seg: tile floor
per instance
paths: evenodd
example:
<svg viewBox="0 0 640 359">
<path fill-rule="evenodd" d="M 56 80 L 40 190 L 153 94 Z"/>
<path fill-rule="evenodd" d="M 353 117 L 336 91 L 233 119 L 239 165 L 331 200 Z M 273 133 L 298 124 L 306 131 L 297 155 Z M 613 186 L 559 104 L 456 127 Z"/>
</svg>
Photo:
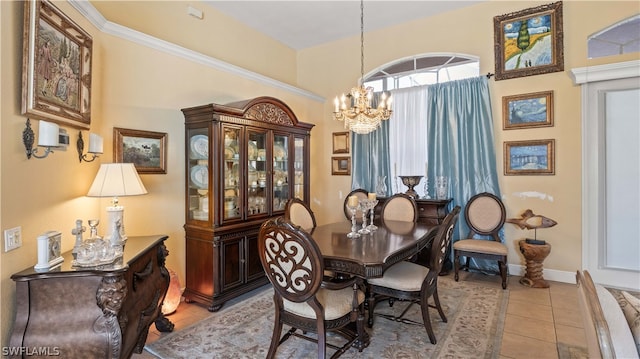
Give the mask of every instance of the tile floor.
<svg viewBox="0 0 640 359">
<path fill-rule="evenodd" d="M 580 347 L 586 347 L 586 340 L 579 308 L 576 285 L 572 284 L 549 281 L 550 288 L 543 289 L 526 287 L 519 284 L 519 277 L 511 276 L 508 283 L 509 293 L 508 307 L 502 334 L 502 345 L 500 353 L 500 359 L 539 358 L 558 358 L 565 345 Z M 197 304 L 190 304 L 182 303 L 176 312 L 168 317 L 175 325 L 175 330 L 180 330 L 198 321 L 209 313 L 205 307 Z M 460 280 L 471 280 L 481 282 L 493 286 L 500 287 L 499 277 L 472 273 L 462 272 Z M 166 334 L 158 332 L 153 324 L 150 329 L 147 342 L 152 342 Z M 145 351 L 141 354 L 134 354 L 132 358 L 137 359 L 151 359 L 156 357 Z"/>
</svg>

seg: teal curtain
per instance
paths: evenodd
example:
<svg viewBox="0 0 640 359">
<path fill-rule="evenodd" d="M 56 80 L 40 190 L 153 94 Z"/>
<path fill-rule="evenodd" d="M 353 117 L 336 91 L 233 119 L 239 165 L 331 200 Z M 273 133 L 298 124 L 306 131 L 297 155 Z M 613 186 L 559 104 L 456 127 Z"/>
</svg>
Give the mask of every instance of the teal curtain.
<svg viewBox="0 0 640 359">
<path fill-rule="evenodd" d="M 464 208 L 469 199 L 474 195 L 481 192 L 490 192 L 500 197 L 494 142 L 491 102 L 487 76 L 481 76 L 476 78 L 454 81 L 428 86 L 427 93 L 427 137 L 426 142 L 429 194 L 435 198 L 435 185 L 437 176 L 444 176 L 448 178 L 448 197 L 453 198 L 451 207 L 459 205 L 462 209 L 453 239 L 454 241 L 467 236 L 469 230 L 464 218 Z M 391 169 L 389 151 L 389 124 L 383 121 L 382 128 L 366 135 L 352 135 L 353 152 L 352 159 L 352 189 L 363 188 L 369 191 L 375 191 L 377 179 L 382 175 L 386 178 L 387 195 L 391 194 Z M 472 259 L 471 266 L 484 271 L 497 271 L 497 263 L 481 260 Z M 423 117 L 415 115 L 416 120 Z"/>
<path fill-rule="evenodd" d="M 388 120 L 382 120 L 380 128 L 368 134 L 361 134 L 351 133 L 352 154 L 352 178 L 351 189 L 364 189 L 370 192 L 375 192 L 382 196 L 380 189 L 382 187 L 385 197 L 391 194 L 390 162 L 389 151 L 389 125 Z M 374 93 L 371 102 L 372 107 L 377 107 L 381 93 Z"/>
<path fill-rule="evenodd" d="M 352 189 L 362 188 L 370 192 L 376 192 L 380 195 L 383 195 L 377 191 L 381 188 L 384 188 L 384 192 L 385 196 L 390 195 L 391 186 L 389 150 L 389 125 L 388 121 L 382 121 L 380 128 L 368 134 L 351 134 L 351 141 L 353 150 L 352 161 Z M 380 180 L 385 184 L 380 188 Z"/>
<path fill-rule="evenodd" d="M 453 198 L 452 206 L 460 205 L 462 209 L 453 241 L 467 237 L 469 230 L 464 218 L 464 208 L 468 200 L 477 193 L 490 192 L 500 197 L 494 142 L 493 122 L 488 79 L 484 76 L 480 77 L 432 85 L 428 94 L 429 110 L 427 131 L 428 135 L 428 165 L 430 172 L 428 176 L 430 185 L 433 189 L 437 176 L 446 176 L 449 181 L 448 189 L 449 197 Z M 497 263 L 472 259 L 472 266 L 482 270 L 497 271 Z"/>
</svg>

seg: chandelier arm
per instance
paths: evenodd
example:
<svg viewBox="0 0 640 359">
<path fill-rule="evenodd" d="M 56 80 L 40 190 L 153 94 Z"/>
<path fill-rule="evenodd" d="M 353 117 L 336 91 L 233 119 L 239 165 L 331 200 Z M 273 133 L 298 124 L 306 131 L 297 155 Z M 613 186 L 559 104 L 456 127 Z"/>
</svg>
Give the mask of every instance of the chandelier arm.
<svg viewBox="0 0 640 359">
<path fill-rule="evenodd" d="M 364 0 L 361 0 L 361 4 L 360 8 L 361 12 L 361 19 L 360 17 L 361 23 L 361 75 L 360 82 L 359 80 L 361 86 L 364 86 L 364 5 L 363 7 Z"/>
</svg>

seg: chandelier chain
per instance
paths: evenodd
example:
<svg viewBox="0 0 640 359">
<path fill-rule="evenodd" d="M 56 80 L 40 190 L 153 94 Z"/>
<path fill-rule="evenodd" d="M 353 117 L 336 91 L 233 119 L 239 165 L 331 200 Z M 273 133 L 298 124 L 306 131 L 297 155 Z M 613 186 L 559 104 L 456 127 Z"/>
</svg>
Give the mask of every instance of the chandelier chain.
<svg viewBox="0 0 640 359">
<path fill-rule="evenodd" d="M 360 30 L 361 28 L 361 72 L 360 85 L 364 85 L 364 5 L 363 7 L 364 0 L 361 0 L 361 4 L 360 8 L 361 12 L 361 18 L 360 16 L 361 25 Z"/>
</svg>

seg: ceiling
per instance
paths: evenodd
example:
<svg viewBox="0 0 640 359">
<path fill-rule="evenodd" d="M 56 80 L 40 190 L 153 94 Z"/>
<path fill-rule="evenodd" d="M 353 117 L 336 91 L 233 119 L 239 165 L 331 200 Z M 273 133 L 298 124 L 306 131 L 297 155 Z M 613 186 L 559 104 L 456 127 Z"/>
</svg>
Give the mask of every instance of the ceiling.
<svg viewBox="0 0 640 359">
<path fill-rule="evenodd" d="M 360 2 L 355 0 L 319 1 L 308 0 L 286 1 L 247 1 L 241 0 L 229 1 L 205 0 L 204 3 L 233 18 L 273 38 L 294 49 L 298 50 L 360 34 Z M 470 6 L 488 0 L 456 1 L 415 0 L 411 1 L 367 0 L 364 4 L 364 31 L 366 32 Z M 207 8 L 202 8 L 204 15 L 205 17 Z"/>
</svg>

